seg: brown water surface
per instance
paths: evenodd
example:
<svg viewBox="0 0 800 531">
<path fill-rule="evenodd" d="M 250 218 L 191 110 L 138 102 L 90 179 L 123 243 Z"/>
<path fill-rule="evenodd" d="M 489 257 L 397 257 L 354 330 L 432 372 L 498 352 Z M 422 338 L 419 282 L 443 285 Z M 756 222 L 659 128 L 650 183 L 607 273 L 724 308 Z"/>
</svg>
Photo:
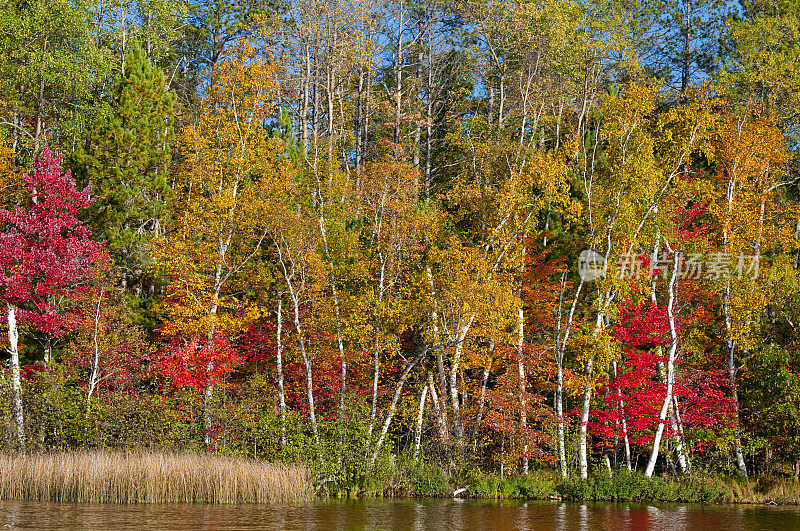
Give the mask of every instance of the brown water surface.
<svg viewBox="0 0 800 531">
<path fill-rule="evenodd" d="M 639 504 L 512 502 L 456 500 L 322 500 L 308 503 L 249 505 L 204 505 L 200 504 L 162 505 L 119 505 L 0 501 L 0 525 L 6 528 L 36 529 L 110 529 L 118 531 L 152 529 L 198 529 L 353 530 L 470 530 L 485 531 L 523 529 L 604 530 L 645 530 L 654 529 L 677 530 L 800 530 L 800 507 L 725 506 L 706 506 L 686 504 Z"/>
</svg>

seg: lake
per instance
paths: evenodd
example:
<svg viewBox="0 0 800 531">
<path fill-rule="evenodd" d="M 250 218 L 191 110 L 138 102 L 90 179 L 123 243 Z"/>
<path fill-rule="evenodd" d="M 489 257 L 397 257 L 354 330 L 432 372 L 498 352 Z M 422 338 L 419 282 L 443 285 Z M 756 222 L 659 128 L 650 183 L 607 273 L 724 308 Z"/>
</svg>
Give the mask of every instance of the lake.
<svg viewBox="0 0 800 531">
<path fill-rule="evenodd" d="M 119 505 L 0 501 L 0 523 L 6 528 L 33 529 L 112 529 L 116 530 L 169 529 L 292 529 L 349 530 L 354 529 L 387 530 L 421 529 L 444 530 L 458 529 L 487 531 L 521 529 L 610 530 L 645 530 L 649 529 L 680 530 L 785 530 L 800 529 L 800 507 L 785 507 L 667 504 L 484 501 L 474 500 L 321 500 L 315 502 L 291 504 L 229 505 L 178 504 L 174 505 Z"/>
</svg>

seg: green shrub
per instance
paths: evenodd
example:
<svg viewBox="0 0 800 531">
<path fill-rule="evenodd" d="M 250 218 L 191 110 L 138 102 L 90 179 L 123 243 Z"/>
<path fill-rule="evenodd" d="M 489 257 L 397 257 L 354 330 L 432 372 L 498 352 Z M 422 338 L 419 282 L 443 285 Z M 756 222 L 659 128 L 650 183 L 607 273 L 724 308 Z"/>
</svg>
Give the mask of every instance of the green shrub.
<svg viewBox="0 0 800 531">
<path fill-rule="evenodd" d="M 681 481 L 664 477 L 655 477 L 649 478 L 637 473 L 619 472 L 611 478 L 607 476 L 582 480 L 570 479 L 560 482 L 556 487 L 557 492 L 565 499 L 574 500 L 617 501 L 649 501 L 710 503 L 722 501 L 728 493 L 714 482 L 702 480 L 685 479 Z"/>
<path fill-rule="evenodd" d="M 558 493 L 562 498 L 570 500 L 590 500 L 594 499 L 594 479 L 582 480 L 568 479 L 555 486 Z"/>
<path fill-rule="evenodd" d="M 407 471 L 410 482 L 411 490 L 410 494 L 417 497 L 439 497 L 449 495 L 452 493 L 449 476 L 447 472 L 439 466 L 427 464 L 420 464 L 420 465 Z"/>
<path fill-rule="evenodd" d="M 551 478 L 536 476 L 528 476 L 520 479 L 517 485 L 517 498 L 541 500 L 550 498 L 557 495 L 554 482 Z"/>
<path fill-rule="evenodd" d="M 500 481 L 495 475 L 488 475 L 484 477 L 476 480 L 469 485 L 469 493 L 471 497 L 480 498 L 497 498 L 499 495 L 499 489 Z"/>
</svg>

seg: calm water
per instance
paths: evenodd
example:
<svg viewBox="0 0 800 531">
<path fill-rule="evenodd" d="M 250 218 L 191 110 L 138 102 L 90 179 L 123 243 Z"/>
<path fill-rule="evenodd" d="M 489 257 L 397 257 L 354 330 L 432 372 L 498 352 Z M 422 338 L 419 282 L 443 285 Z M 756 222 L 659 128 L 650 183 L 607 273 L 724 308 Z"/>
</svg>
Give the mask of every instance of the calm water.
<svg viewBox="0 0 800 531">
<path fill-rule="evenodd" d="M 0 523 L 6 528 L 49 529 L 111 529 L 115 530 L 170 529 L 229 529 L 348 530 L 352 529 L 387 530 L 422 529 L 444 530 L 457 529 L 488 531 L 511 529 L 620 530 L 674 529 L 679 530 L 800 530 L 800 508 L 791 507 L 709 506 L 674 504 L 655 505 L 641 504 L 524 503 L 447 500 L 417 500 L 387 501 L 370 500 L 366 501 L 323 501 L 301 504 L 236 505 L 131 505 L 65 504 L 0 501 Z"/>
</svg>

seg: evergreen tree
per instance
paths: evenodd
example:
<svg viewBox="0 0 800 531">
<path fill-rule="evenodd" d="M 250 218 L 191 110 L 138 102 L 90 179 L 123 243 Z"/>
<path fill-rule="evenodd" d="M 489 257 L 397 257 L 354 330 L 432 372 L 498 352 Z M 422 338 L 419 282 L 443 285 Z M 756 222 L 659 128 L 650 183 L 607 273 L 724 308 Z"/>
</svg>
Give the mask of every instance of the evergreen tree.
<svg viewBox="0 0 800 531">
<path fill-rule="evenodd" d="M 99 113 L 85 151 L 78 156 L 98 198 L 90 213 L 94 233 L 107 240 L 111 255 L 121 265 L 123 283 L 128 284 L 136 291 L 142 288 L 142 275 L 146 268 L 145 243 L 160 234 L 165 221 L 167 200 L 170 193 L 167 179 L 174 137 L 173 122 L 173 95 L 165 88 L 163 71 L 151 64 L 139 43 L 134 43 L 127 56 L 124 76 L 117 81 L 111 99 Z"/>
<path fill-rule="evenodd" d="M 691 84 L 715 72 L 721 51 L 720 37 L 724 31 L 725 20 L 732 15 L 733 8 L 723 0 L 670 0 L 667 4 L 665 14 L 662 19 L 663 29 L 660 46 L 660 55 L 672 86 L 683 91 Z"/>
</svg>

